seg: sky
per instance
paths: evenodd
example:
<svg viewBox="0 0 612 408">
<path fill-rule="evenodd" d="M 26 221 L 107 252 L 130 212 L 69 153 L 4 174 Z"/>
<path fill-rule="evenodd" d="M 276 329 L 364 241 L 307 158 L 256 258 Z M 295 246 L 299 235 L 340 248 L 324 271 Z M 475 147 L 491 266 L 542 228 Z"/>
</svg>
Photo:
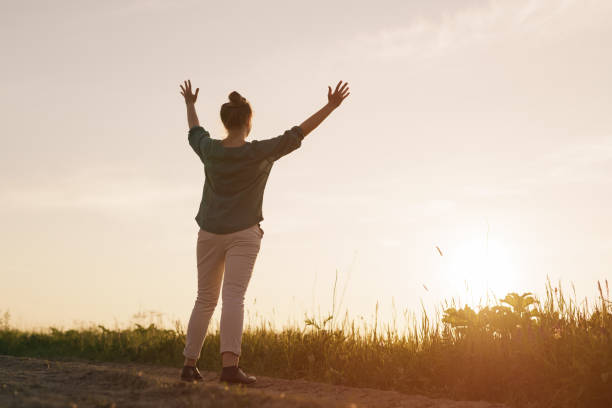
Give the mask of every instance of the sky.
<svg viewBox="0 0 612 408">
<path fill-rule="evenodd" d="M 103 1 L 4 1 L 0 3 L 1 84 L 0 103 L 0 312 L 9 311 L 15 327 L 71 327 L 93 323 L 121 325 L 153 311 L 166 322 L 187 322 L 196 294 L 195 246 L 198 228 L 195 220 L 204 181 L 203 165 L 187 143 L 188 124 L 179 84 L 188 79 L 200 89 L 196 108 L 202 125 L 218 140 L 225 136 L 218 110 L 234 89 L 250 100 L 255 114 L 249 141 L 271 138 L 302 122 L 327 102 L 327 86 L 346 80 L 352 93 L 330 117 L 304 139 L 301 147 L 274 164 L 265 192 L 262 227 L 265 233 L 246 298 L 246 320 L 268 319 L 275 324 L 302 324 L 306 316 L 348 312 L 353 318 L 371 322 L 378 302 L 381 321 L 439 306 L 444 299 L 475 305 L 488 296 L 502 297 L 510 291 L 543 293 L 547 278 L 575 290 L 577 300 L 595 297 L 597 281 L 612 276 L 612 24 L 612 2 L 605 0 L 394 1 L 224 2 L 143 0 Z"/>
</svg>

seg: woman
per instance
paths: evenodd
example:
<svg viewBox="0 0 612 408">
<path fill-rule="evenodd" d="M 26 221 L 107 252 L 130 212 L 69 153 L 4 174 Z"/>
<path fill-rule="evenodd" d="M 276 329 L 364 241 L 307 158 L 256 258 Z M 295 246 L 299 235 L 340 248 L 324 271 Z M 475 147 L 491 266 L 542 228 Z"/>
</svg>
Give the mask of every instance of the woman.
<svg viewBox="0 0 612 408">
<path fill-rule="evenodd" d="M 303 138 L 319 125 L 349 95 L 347 83 L 339 82 L 333 92 L 328 86 L 328 103 L 298 126 L 294 126 L 279 136 L 265 140 L 245 141 L 251 130 L 252 110 L 249 102 L 236 91 L 229 93 L 229 101 L 221 106 L 220 115 L 228 135 L 221 140 L 211 138 L 209 133 L 200 125 L 195 108 L 199 87 L 193 94 L 190 79 L 179 86 L 186 103 L 189 129 L 188 136 L 189 143 L 204 165 L 205 181 L 199 210 L 195 218 L 199 227 L 197 247 L 198 291 L 186 334 L 186 343 L 183 353 L 185 360 L 181 376 L 184 381 L 203 381 L 196 366 L 211 317 L 222 292 L 222 308 L 220 326 L 220 349 L 223 367 L 219 381 L 248 384 L 255 382 L 257 378 L 245 374 L 238 365 L 241 348 L 245 294 L 264 233 L 260 226 L 264 190 L 271 168 L 276 160 L 300 147 Z"/>
</svg>

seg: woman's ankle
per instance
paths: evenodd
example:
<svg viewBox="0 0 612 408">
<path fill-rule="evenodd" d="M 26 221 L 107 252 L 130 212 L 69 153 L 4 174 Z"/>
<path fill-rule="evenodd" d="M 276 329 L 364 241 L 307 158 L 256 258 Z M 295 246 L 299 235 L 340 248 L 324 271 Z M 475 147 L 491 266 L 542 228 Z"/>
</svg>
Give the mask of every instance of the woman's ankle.
<svg viewBox="0 0 612 408">
<path fill-rule="evenodd" d="M 236 354 L 232 352 L 223 352 L 222 355 L 222 365 L 224 368 L 227 367 L 237 367 L 238 365 L 239 360 L 239 356 Z"/>
<path fill-rule="evenodd" d="M 196 363 L 196 360 L 194 359 L 185 358 L 184 362 L 184 366 L 188 366 L 195 367 Z"/>
</svg>

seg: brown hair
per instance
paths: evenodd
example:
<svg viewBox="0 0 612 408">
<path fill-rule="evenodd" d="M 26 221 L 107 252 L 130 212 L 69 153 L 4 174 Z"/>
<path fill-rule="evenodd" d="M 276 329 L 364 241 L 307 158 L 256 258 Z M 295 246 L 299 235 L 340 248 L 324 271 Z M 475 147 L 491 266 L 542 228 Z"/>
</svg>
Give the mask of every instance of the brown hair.
<svg viewBox="0 0 612 408">
<path fill-rule="evenodd" d="M 220 112 L 221 119 L 226 129 L 237 128 L 244 126 L 251 120 L 252 114 L 252 109 L 247 99 L 242 96 L 237 92 L 233 91 L 228 95 L 229 102 L 222 104 Z"/>
</svg>

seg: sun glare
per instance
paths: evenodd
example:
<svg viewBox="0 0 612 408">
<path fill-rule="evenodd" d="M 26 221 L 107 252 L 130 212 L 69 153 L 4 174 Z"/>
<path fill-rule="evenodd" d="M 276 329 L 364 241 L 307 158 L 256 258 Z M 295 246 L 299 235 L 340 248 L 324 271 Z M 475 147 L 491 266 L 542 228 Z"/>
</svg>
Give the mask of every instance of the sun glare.
<svg viewBox="0 0 612 408">
<path fill-rule="evenodd" d="M 460 293 L 468 292 L 476 304 L 481 299 L 486 300 L 487 294 L 502 297 L 513 288 L 516 280 L 516 266 L 515 257 L 504 243 L 494 240 L 470 240 L 461 243 L 453 248 L 447 248 L 444 254 L 444 272 L 448 282 Z"/>
</svg>

